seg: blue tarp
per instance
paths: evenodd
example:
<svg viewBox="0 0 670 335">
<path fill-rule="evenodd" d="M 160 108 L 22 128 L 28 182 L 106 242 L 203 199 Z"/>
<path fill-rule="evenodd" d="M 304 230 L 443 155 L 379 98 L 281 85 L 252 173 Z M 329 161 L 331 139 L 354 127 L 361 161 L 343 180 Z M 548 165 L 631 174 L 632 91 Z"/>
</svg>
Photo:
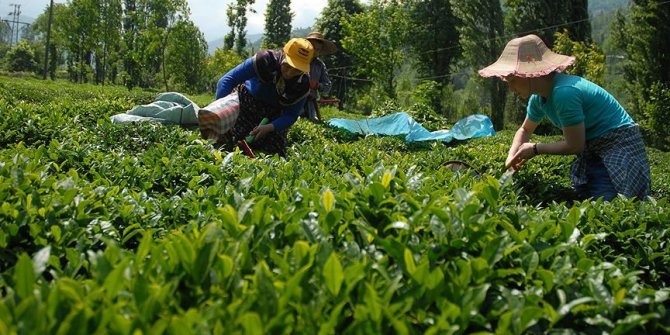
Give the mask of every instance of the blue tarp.
<svg viewBox="0 0 670 335">
<path fill-rule="evenodd" d="M 460 120 L 449 130 L 440 130 L 431 132 L 426 129 L 405 112 L 399 112 L 382 117 L 366 119 L 330 119 L 327 123 L 333 126 L 343 128 L 350 132 L 365 135 L 406 135 L 405 140 L 409 142 L 436 140 L 448 143 L 455 139 L 462 140 L 487 136 L 495 136 L 495 131 L 491 121 L 487 116 L 479 114 L 469 116 Z"/>
</svg>

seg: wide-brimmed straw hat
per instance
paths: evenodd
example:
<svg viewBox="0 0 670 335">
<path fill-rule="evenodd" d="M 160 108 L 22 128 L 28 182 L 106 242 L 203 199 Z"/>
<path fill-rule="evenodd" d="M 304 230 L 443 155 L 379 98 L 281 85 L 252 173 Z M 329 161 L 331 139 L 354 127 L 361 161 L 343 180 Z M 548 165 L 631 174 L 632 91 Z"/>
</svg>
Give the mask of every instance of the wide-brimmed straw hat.
<svg viewBox="0 0 670 335">
<path fill-rule="evenodd" d="M 550 74 L 555 71 L 560 72 L 564 70 L 575 62 L 575 57 L 563 55 L 552 52 L 538 36 L 532 34 L 510 40 L 507 44 L 498 60 L 494 63 L 478 71 L 482 77 L 496 77 L 503 78 L 511 75 L 516 77 L 527 78 L 539 77 Z"/>
<path fill-rule="evenodd" d="M 325 39 L 324 35 L 320 32 L 310 32 L 305 38 L 308 40 L 312 40 L 321 42 L 323 46 L 320 52 L 320 55 L 329 55 L 334 53 L 338 51 L 336 46 L 332 41 Z"/>
</svg>

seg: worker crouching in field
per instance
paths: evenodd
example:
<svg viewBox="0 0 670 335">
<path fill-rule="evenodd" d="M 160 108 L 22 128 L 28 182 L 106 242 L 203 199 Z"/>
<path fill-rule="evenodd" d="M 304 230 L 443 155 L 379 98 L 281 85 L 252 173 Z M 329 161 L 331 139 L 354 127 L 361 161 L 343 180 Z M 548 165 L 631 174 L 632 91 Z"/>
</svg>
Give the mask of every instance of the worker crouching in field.
<svg viewBox="0 0 670 335">
<path fill-rule="evenodd" d="M 507 82 L 511 91 L 528 100 L 525 120 L 514 136 L 505 164 L 507 168 L 517 166 L 521 162 L 542 154 L 559 155 L 578 155 L 571 168 L 571 179 L 576 192 L 584 199 L 591 197 L 611 200 L 618 194 L 643 199 L 650 194 L 650 170 L 644 144 L 637 124 L 612 95 L 599 86 L 581 77 L 559 73 L 576 61 L 574 57 L 557 54 L 549 50 L 542 40 L 535 34 L 510 40 L 497 61 L 478 72 L 483 77 L 497 77 Z M 537 126 L 546 116 L 554 126 L 562 129 L 564 140 L 552 143 L 533 143 L 529 141 Z"/>
<path fill-rule="evenodd" d="M 309 75 L 310 63 L 314 56 L 314 49 L 310 42 L 301 38 L 293 38 L 282 49 L 261 51 L 243 62 L 224 75 L 217 83 L 216 100 L 232 94 L 237 94 L 239 99 L 239 113 L 231 129 L 223 135 L 230 143 L 235 143 L 248 135 L 254 135 L 255 139 L 251 147 L 262 150 L 268 153 L 285 155 L 288 129 L 294 124 L 302 110 L 309 91 Z M 263 125 L 258 125 L 263 118 L 268 118 L 270 123 Z"/>
</svg>

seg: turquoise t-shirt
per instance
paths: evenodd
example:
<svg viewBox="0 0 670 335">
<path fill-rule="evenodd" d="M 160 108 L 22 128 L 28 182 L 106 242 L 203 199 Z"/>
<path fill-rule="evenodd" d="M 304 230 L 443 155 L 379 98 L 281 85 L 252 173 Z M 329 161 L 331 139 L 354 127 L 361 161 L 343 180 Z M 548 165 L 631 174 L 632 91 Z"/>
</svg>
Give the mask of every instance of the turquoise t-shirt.
<svg viewBox="0 0 670 335">
<path fill-rule="evenodd" d="M 634 121 L 614 97 L 601 87 L 585 79 L 578 76 L 556 73 L 554 77 L 554 86 L 551 94 L 546 100 L 540 96 L 535 94 L 530 97 L 527 109 L 527 117 L 531 120 L 539 123 L 546 116 L 554 126 L 561 128 L 576 125 L 583 122 L 585 127 L 586 140 L 597 138 L 614 129 L 629 125 L 633 125 Z"/>
</svg>

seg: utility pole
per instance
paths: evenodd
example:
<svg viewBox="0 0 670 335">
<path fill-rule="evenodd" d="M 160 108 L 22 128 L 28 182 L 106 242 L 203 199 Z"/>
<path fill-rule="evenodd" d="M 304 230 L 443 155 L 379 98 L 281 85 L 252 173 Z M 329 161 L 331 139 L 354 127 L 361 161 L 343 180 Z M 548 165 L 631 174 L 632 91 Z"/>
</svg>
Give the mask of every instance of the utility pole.
<svg viewBox="0 0 670 335">
<path fill-rule="evenodd" d="M 19 37 L 19 18 L 21 13 L 20 10 L 21 5 L 19 4 L 10 4 L 10 6 L 13 6 L 13 11 L 8 14 L 8 15 L 12 15 L 12 28 L 11 26 L 12 33 L 10 36 L 10 49 L 12 46 L 14 32 L 16 36 L 16 42 L 18 45 Z"/>
<path fill-rule="evenodd" d="M 50 44 L 50 37 L 52 20 L 53 10 L 53 4 L 54 6 L 53 0 L 50 0 L 49 14 L 48 19 L 48 23 L 46 40 L 45 53 L 44 68 L 44 72 L 43 79 L 45 80 L 47 79 L 48 69 L 49 50 Z"/>
</svg>

